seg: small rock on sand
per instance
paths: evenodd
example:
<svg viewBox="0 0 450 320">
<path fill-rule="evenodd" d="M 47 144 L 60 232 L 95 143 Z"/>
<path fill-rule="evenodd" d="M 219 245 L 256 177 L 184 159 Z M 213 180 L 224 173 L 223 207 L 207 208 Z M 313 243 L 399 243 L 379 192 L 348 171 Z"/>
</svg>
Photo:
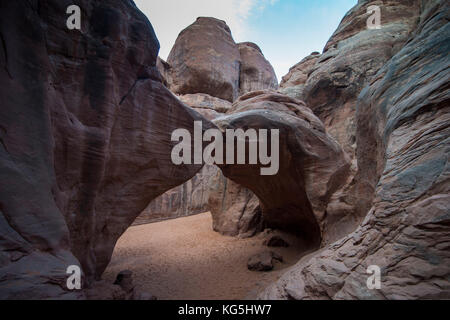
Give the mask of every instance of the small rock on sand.
<svg viewBox="0 0 450 320">
<path fill-rule="evenodd" d="M 282 262 L 283 260 L 282 256 L 279 255 L 271 251 L 265 251 L 263 252 L 250 257 L 247 264 L 249 270 L 256 271 L 269 271 L 273 270 L 274 266 L 274 260 L 276 260 Z"/>
</svg>

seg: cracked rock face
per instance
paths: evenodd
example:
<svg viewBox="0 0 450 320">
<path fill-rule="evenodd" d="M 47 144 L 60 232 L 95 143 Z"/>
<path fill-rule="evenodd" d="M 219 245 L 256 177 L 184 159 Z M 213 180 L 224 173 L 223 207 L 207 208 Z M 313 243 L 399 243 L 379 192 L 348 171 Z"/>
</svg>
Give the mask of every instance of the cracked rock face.
<svg viewBox="0 0 450 320">
<path fill-rule="evenodd" d="M 159 45 L 150 23 L 131 1 L 78 1 L 83 11 L 82 32 L 66 30 L 65 1 L 44 1 L 4 1 L 0 12 L 1 56 L 0 88 L 3 101 L 0 110 L 0 175 L 1 179 L 0 206 L 0 298 L 19 298 L 76 297 L 82 294 L 65 291 L 66 270 L 69 265 L 81 265 L 86 286 L 100 276 L 108 263 L 117 239 L 153 198 L 193 177 L 202 166 L 174 166 L 170 158 L 172 146 L 171 133 L 176 128 L 192 129 L 194 120 L 202 120 L 204 129 L 212 126 L 209 122 L 183 104 L 163 86 L 156 64 Z"/>
<path fill-rule="evenodd" d="M 450 214 L 449 121 L 450 92 L 449 87 L 449 69 L 450 7 L 447 1 L 427 1 L 420 6 L 419 24 L 413 32 L 412 37 L 374 77 L 370 83 L 362 92 L 357 105 L 357 131 L 359 179 L 365 182 L 372 193 L 365 194 L 371 206 L 366 218 L 356 231 L 316 253 L 303 259 L 277 282 L 262 293 L 261 298 L 326 299 L 423 299 L 450 298 Z M 366 270 L 372 264 L 381 268 L 381 290 L 368 290 L 366 283 L 368 276 Z"/>
</svg>

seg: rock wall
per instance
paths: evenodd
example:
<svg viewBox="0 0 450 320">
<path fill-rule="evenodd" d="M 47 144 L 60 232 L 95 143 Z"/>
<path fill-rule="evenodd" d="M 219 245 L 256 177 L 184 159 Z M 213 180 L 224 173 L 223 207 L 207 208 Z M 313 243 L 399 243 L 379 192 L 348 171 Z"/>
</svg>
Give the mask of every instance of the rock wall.
<svg viewBox="0 0 450 320">
<path fill-rule="evenodd" d="M 266 60 L 260 48 L 255 44 L 250 42 L 238 43 L 241 61 L 240 68 L 239 95 L 242 95 L 252 91 L 268 89 L 278 89 L 278 81 L 274 70 L 270 62 Z"/>
<path fill-rule="evenodd" d="M 246 164 L 241 165 L 225 164 L 219 166 L 226 177 L 254 192 L 260 201 L 264 221 L 269 227 L 289 230 L 299 233 L 313 246 L 319 246 L 322 238 L 321 230 L 326 223 L 325 208 L 332 194 L 341 186 L 348 174 L 349 168 L 349 161 L 342 149 L 326 132 L 321 122 L 303 102 L 272 91 L 255 91 L 240 97 L 225 117 L 218 118 L 213 122 L 223 131 L 230 129 L 279 129 L 279 171 L 274 175 L 261 175 L 260 169 L 263 165 L 259 162 L 255 165 Z"/>
<path fill-rule="evenodd" d="M 173 144 L 170 140 L 172 130 L 183 127 L 193 132 L 193 120 L 203 121 L 205 130 L 212 124 L 183 104 L 163 86 L 156 64 L 159 45 L 150 23 L 131 1 L 77 1 L 82 10 L 82 32 L 66 28 L 68 1 L 38 0 L 32 1 L 2 1 L 0 16 L 0 59 L 2 66 L 0 73 L 0 89 L 3 102 L 0 111 L 0 231 L 0 298 L 21 298 L 74 297 L 82 294 L 66 292 L 66 270 L 69 265 L 82 265 L 85 287 L 100 276 L 108 263 L 117 239 L 150 202 L 159 195 L 193 177 L 202 166 L 174 166 L 169 158 Z"/>
<path fill-rule="evenodd" d="M 448 55 L 450 32 L 450 6 L 447 1 L 434 0 L 421 2 L 419 21 L 409 40 L 373 78 L 358 99 L 357 108 L 358 180 L 368 186 L 366 193 L 361 195 L 370 203 L 371 207 L 365 219 L 356 231 L 327 247 L 322 251 L 304 259 L 260 296 L 264 298 L 303 299 L 450 299 L 450 251 L 448 245 L 450 239 L 449 192 L 449 151 L 450 60 Z M 369 290 L 366 285 L 367 275 L 366 270 L 371 264 L 381 267 L 381 290 Z"/>
<path fill-rule="evenodd" d="M 341 189 L 333 195 L 326 210 L 330 222 L 334 220 L 326 234 L 330 234 L 344 236 L 355 229 L 364 218 L 370 207 L 361 195 L 370 192 L 366 184 L 359 182 L 355 176 L 358 167 L 356 153 L 357 146 L 356 137 L 356 107 L 358 97 L 364 87 L 370 83 L 374 76 L 407 41 L 417 24 L 420 8 L 419 0 L 384 1 L 379 3 L 366 0 L 362 0 L 347 13 L 325 47 L 321 55 L 311 55 L 292 68 L 281 85 L 280 91 L 304 101 L 323 122 L 328 133 L 338 141 L 352 161 L 351 174 Z M 380 5 L 382 29 L 367 29 L 367 20 L 371 14 L 366 11 L 370 5 Z M 333 240 L 324 238 L 325 243 L 329 243 Z"/>
</svg>

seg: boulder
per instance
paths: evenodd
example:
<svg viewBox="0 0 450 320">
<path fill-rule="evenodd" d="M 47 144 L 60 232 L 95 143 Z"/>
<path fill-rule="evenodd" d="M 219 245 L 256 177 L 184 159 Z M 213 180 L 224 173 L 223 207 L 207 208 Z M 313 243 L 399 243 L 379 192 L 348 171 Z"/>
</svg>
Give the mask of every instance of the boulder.
<svg viewBox="0 0 450 320">
<path fill-rule="evenodd" d="M 171 67 L 171 81 L 170 88 L 174 93 L 183 95 L 186 94 L 205 93 L 231 102 L 235 100 L 239 93 L 239 79 L 240 57 L 239 49 L 232 37 L 230 29 L 224 21 L 213 18 L 205 17 L 200 17 L 195 22 L 180 33 L 170 53 L 167 61 Z"/>
<path fill-rule="evenodd" d="M 178 95 L 184 96 L 194 94 L 197 102 L 208 103 L 209 96 L 232 102 L 241 95 L 254 90 L 277 89 L 278 83 L 273 67 L 265 58 L 261 50 L 255 43 L 245 42 L 237 44 L 233 40 L 230 28 L 224 21 L 208 17 L 200 17 L 195 22 L 180 33 L 169 55 L 167 63 L 159 60 L 159 68 L 167 82 L 170 89 Z M 193 97 L 185 97 L 189 100 Z"/>
<path fill-rule="evenodd" d="M 249 258 L 247 265 L 248 269 L 252 271 L 269 271 L 273 270 L 275 261 L 283 262 L 283 257 L 274 252 L 270 251 L 265 251 L 263 252 L 255 255 Z"/>
<path fill-rule="evenodd" d="M 357 104 L 357 118 L 358 168 L 357 181 L 366 185 L 366 192 L 359 195 L 371 206 L 367 215 L 356 231 L 328 246 L 321 251 L 303 259 L 277 282 L 262 293 L 261 298 L 272 299 L 450 299 L 450 251 L 448 245 L 450 238 L 449 209 L 450 195 L 449 138 L 450 92 L 448 87 L 449 69 L 450 6 L 446 0 L 423 2 L 417 26 L 412 37 L 375 76 L 367 87 L 363 89 Z M 367 288 L 369 266 L 379 267 L 381 287 L 376 290 Z"/>
</svg>

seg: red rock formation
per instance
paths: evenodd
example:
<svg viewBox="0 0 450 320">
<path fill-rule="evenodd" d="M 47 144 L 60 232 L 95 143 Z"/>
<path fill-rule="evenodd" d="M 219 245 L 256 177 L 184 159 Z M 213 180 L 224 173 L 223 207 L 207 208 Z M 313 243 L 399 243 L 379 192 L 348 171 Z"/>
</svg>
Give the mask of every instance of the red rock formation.
<svg viewBox="0 0 450 320">
<path fill-rule="evenodd" d="M 193 178 L 185 183 L 170 190 L 153 200 L 135 221 L 135 224 L 140 224 L 147 223 L 196 214 L 206 212 L 210 210 L 208 203 L 211 190 L 215 183 L 214 177 L 220 170 L 214 165 L 205 165 Z M 183 102 L 197 112 L 204 116 L 207 120 L 212 120 L 222 115 L 231 108 L 231 103 L 227 101 L 204 94 L 188 94 L 177 97 Z"/>
<path fill-rule="evenodd" d="M 213 18 L 200 17 L 192 25 L 182 31 L 178 37 L 174 46 L 171 51 L 167 61 L 171 65 L 170 88 L 173 92 L 178 94 L 203 93 L 229 101 L 233 101 L 237 98 L 239 91 L 239 77 L 240 55 L 239 50 L 233 39 L 229 28 L 224 21 Z"/>
<path fill-rule="evenodd" d="M 258 91 L 240 97 L 226 117 L 222 117 L 213 121 L 221 130 L 230 129 L 270 129 L 277 128 L 280 132 L 279 172 L 275 175 L 260 175 L 260 165 L 219 165 L 226 177 L 253 191 L 259 197 L 264 220 L 269 227 L 287 229 L 299 232 L 314 246 L 320 245 L 321 229 L 326 223 L 325 209 L 328 201 L 333 193 L 338 189 L 345 180 L 349 167 L 348 161 L 339 145 L 330 137 L 326 133 L 322 123 L 302 102 L 278 93 L 267 91 Z"/>
<path fill-rule="evenodd" d="M 403 0 L 383 1 L 382 8 L 382 28 L 378 30 L 368 30 L 367 25 L 367 19 L 371 16 L 367 12 L 367 8 L 375 3 L 367 0 L 363 0 L 347 13 L 335 32 L 326 45 L 322 54 L 307 79 L 303 92 L 303 99 L 312 110 L 323 122 L 329 133 L 343 146 L 345 151 L 353 158 L 356 145 L 355 118 L 355 107 L 357 98 L 362 89 L 385 63 L 398 51 L 407 40 L 417 21 L 419 6 L 417 0 Z"/>
<path fill-rule="evenodd" d="M 279 86 L 273 67 L 265 58 L 261 50 L 256 44 L 249 42 L 237 44 L 233 40 L 231 31 L 225 22 L 214 18 L 202 17 L 180 33 L 171 51 L 166 65 L 161 63 L 160 69 L 165 76 L 170 88 L 174 93 L 182 95 L 203 93 L 215 97 L 232 102 L 236 100 L 238 96 L 254 90 L 275 89 Z"/>
<path fill-rule="evenodd" d="M 131 1 L 85 1 L 78 1 L 83 13 L 82 32 L 66 29 L 66 7 L 62 1 L 41 1 L 37 2 L 11 1 L 2 2 L 0 14 L 1 56 L 0 89 L 3 102 L 0 111 L 0 174 L 1 178 L 0 207 L 1 250 L 0 257 L 0 298 L 41 298 L 77 295 L 65 291 L 66 269 L 69 265 L 82 265 L 85 277 L 85 286 L 101 275 L 109 260 L 116 241 L 150 201 L 167 190 L 191 178 L 202 166 L 174 166 L 171 161 L 171 132 L 178 127 L 192 130 L 193 121 L 203 119 L 200 115 L 185 106 L 163 86 L 156 64 L 159 45 L 150 23 Z M 204 129 L 211 125 L 204 119 Z"/>
<path fill-rule="evenodd" d="M 367 28 L 367 19 L 371 16 L 367 12 L 368 6 L 377 4 L 370 1 L 359 1 L 357 5 L 348 12 L 328 42 L 321 56 L 309 56 L 297 65 L 293 67 L 281 85 L 280 91 L 294 97 L 304 100 L 313 111 L 323 122 L 329 134 L 335 138 L 352 160 L 352 173 L 348 178 L 342 189 L 335 193 L 330 201 L 326 211 L 330 222 L 329 229 L 325 234 L 334 235 L 333 238 L 344 236 L 355 229 L 362 220 L 370 207 L 361 202 L 359 194 L 367 193 L 366 186 L 353 179 L 357 169 L 356 152 L 356 123 L 355 118 L 357 98 L 361 91 L 370 81 L 377 72 L 405 43 L 416 25 L 419 12 L 419 1 L 384 1 L 382 5 L 382 28 L 378 30 L 371 30 Z M 330 243 L 331 239 L 324 239 L 326 243 Z"/>
<path fill-rule="evenodd" d="M 274 70 L 271 64 L 265 58 L 260 48 L 255 44 L 250 42 L 238 43 L 241 61 L 239 86 L 240 88 L 240 95 L 253 91 L 268 89 L 278 89 L 278 81 Z"/>
<path fill-rule="evenodd" d="M 303 93 L 304 86 L 307 80 L 309 75 L 314 69 L 315 65 L 321 56 L 318 52 L 313 52 L 308 56 L 298 63 L 289 69 L 289 73 L 283 77 L 280 86 L 279 91 L 287 95 L 300 100 L 304 100 Z"/>
<path fill-rule="evenodd" d="M 449 207 L 450 200 L 449 139 L 450 104 L 449 69 L 450 6 L 447 1 L 430 1 L 422 3 L 419 24 L 408 42 L 372 79 L 370 83 L 362 92 L 357 105 L 358 182 L 367 185 L 366 191 L 360 195 L 371 207 L 365 219 L 356 231 L 327 247 L 324 251 L 305 258 L 278 282 L 263 293 L 261 298 L 326 299 L 424 299 L 450 298 L 450 252 L 448 244 L 450 240 Z M 369 276 L 366 271 L 371 264 L 381 268 L 381 289 L 369 290 L 366 283 Z"/>
<path fill-rule="evenodd" d="M 238 236 L 242 238 L 251 237 L 263 230 L 264 225 L 259 200 L 251 191 L 246 188 L 223 176 L 220 169 L 212 179 L 210 185 L 210 191 L 208 201 L 208 208 L 211 212 L 213 223 L 213 230 L 222 234 L 230 236 Z"/>
</svg>

